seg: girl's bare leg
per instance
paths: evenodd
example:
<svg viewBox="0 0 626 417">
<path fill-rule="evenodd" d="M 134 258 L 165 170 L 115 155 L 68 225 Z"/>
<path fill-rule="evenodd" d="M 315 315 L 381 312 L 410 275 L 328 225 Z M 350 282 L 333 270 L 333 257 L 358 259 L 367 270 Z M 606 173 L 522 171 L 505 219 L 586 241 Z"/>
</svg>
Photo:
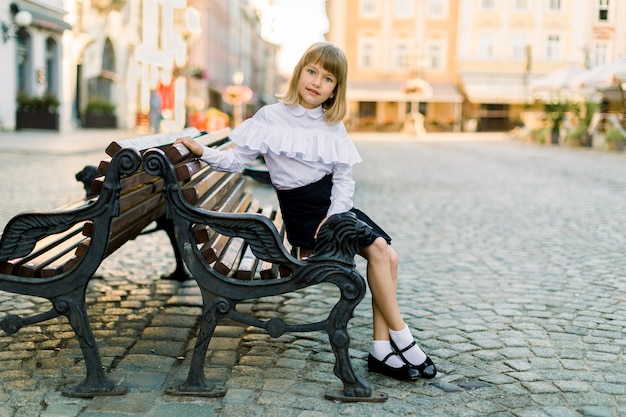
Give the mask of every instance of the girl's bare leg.
<svg viewBox="0 0 626 417">
<path fill-rule="evenodd" d="M 396 297 L 397 285 L 397 280 L 398 258 L 396 253 L 387 243 L 383 238 L 377 238 L 372 245 L 362 249 L 360 253 L 367 261 L 367 280 L 372 294 L 373 322 L 374 340 L 389 340 L 389 329 L 396 330 L 400 330 L 404 328 L 405 324 L 401 316 Z"/>
<path fill-rule="evenodd" d="M 399 349 L 404 349 L 413 343 L 413 337 L 402 318 L 397 301 L 397 281 L 398 257 L 396 253 L 383 238 L 377 238 L 371 245 L 361 250 L 361 255 L 368 261 L 367 268 L 367 277 L 372 295 L 373 321 L 373 334 L 374 341 L 390 341 L 390 330 L 394 335 L 393 340 Z M 415 344 L 403 354 L 413 365 L 419 365 L 425 361 L 427 355 Z"/>
</svg>

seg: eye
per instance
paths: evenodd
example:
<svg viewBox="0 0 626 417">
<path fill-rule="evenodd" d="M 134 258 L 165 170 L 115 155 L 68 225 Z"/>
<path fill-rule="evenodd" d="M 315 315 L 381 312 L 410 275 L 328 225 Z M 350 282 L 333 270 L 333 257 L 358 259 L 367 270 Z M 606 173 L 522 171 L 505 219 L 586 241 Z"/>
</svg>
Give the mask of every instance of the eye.
<svg viewBox="0 0 626 417">
<path fill-rule="evenodd" d="M 329 83 L 333 83 L 334 81 L 335 80 L 331 77 L 325 77 L 325 81 Z"/>
<path fill-rule="evenodd" d="M 310 68 L 308 70 L 307 68 L 307 72 L 311 75 L 314 75 L 315 74 L 315 70 Z"/>
</svg>

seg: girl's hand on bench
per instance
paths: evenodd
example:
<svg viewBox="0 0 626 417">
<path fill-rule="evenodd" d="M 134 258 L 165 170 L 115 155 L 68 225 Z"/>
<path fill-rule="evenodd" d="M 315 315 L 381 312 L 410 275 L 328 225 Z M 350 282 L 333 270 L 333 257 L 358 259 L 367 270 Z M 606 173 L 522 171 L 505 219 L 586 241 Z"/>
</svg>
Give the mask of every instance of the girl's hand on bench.
<svg viewBox="0 0 626 417">
<path fill-rule="evenodd" d="M 200 144 L 190 137 L 181 137 L 183 138 L 179 138 L 173 143 L 176 144 L 182 144 L 188 148 L 196 157 L 200 157 L 203 155 L 204 151 L 204 147 Z"/>
</svg>

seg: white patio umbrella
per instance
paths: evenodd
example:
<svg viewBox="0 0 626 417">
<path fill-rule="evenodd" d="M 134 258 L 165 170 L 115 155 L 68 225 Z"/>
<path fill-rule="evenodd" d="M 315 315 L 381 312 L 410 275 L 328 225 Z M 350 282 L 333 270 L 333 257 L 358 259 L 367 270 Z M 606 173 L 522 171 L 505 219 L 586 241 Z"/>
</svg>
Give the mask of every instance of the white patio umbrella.
<svg viewBox="0 0 626 417">
<path fill-rule="evenodd" d="M 587 71 L 585 68 L 574 66 L 568 66 L 563 68 L 546 74 L 530 82 L 530 87 L 532 90 L 555 91 L 570 88 L 570 83 L 577 77 L 583 74 Z"/>
<path fill-rule="evenodd" d="M 626 81 L 626 58 L 619 58 L 607 64 L 592 69 L 578 77 L 574 77 L 570 86 L 574 88 L 592 88 L 600 90 L 615 87 Z"/>
<path fill-rule="evenodd" d="M 571 65 L 546 74 L 530 82 L 529 86 L 532 93 L 536 98 L 547 100 L 566 98 L 574 98 L 578 95 L 579 90 L 571 86 L 572 81 L 586 73 L 587 70 L 581 67 Z"/>
<path fill-rule="evenodd" d="M 622 110 L 626 113 L 626 98 L 623 86 L 623 83 L 626 83 L 626 58 L 619 58 L 604 65 L 591 69 L 588 73 L 576 78 L 572 81 L 572 87 L 583 89 L 594 89 L 601 92 L 605 91 L 605 97 L 612 89 L 613 93 L 618 92 L 622 106 Z"/>
</svg>

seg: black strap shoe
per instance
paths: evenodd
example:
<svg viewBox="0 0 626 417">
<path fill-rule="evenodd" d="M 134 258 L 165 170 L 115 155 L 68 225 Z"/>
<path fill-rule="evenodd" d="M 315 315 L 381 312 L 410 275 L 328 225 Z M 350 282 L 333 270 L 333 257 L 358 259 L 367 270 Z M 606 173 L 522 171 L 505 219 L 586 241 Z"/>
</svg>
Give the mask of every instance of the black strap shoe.
<svg viewBox="0 0 626 417">
<path fill-rule="evenodd" d="M 393 340 L 390 340 L 392 347 L 397 355 L 401 358 L 404 363 L 412 369 L 417 370 L 419 373 L 420 377 L 427 379 L 431 379 L 435 377 L 437 373 L 436 368 L 434 364 L 431 359 L 427 356 L 424 362 L 418 365 L 415 365 L 411 363 L 404 357 L 403 353 L 415 346 L 416 344 L 415 340 L 405 348 L 401 349 L 400 350 Z"/>
<path fill-rule="evenodd" d="M 408 381 L 417 380 L 420 376 L 419 370 L 413 368 L 404 364 L 401 368 L 395 368 L 388 365 L 385 362 L 396 353 L 392 353 L 389 354 L 381 361 L 377 359 L 371 354 L 368 355 L 368 370 L 371 372 L 379 373 L 398 380 Z"/>
</svg>

